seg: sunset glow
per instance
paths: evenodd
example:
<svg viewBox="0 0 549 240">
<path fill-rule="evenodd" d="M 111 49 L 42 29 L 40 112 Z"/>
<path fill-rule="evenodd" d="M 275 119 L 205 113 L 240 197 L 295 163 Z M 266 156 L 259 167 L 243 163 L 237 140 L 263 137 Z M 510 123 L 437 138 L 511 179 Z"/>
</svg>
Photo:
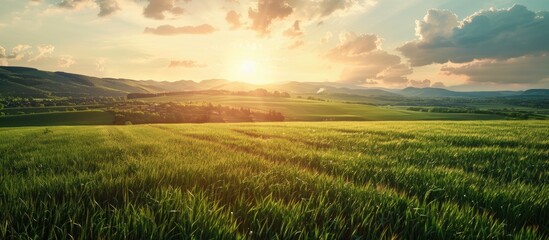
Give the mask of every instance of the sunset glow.
<svg viewBox="0 0 549 240">
<path fill-rule="evenodd" d="M 540 88 L 549 87 L 549 73 L 537 67 L 549 64 L 547 35 L 535 33 L 546 33 L 548 2 L 535 0 L 501 1 L 442 1 L 436 0 L 414 1 L 404 4 L 397 0 L 293 1 L 248 0 L 238 1 L 121 0 L 34 0 L 30 1 L 4 0 L 0 12 L 0 65 L 36 67 L 44 70 L 73 72 L 92 76 L 158 80 L 162 81 L 218 79 L 256 83 L 280 83 L 290 81 L 337 82 L 361 86 L 394 88 L 436 86 L 453 87 L 466 90 L 490 90 Z M 481 17 L 492 23 L 480 32 Z M 519 69 L 523 70 L 506 73 L 499 69 Z M 443 45 L 439 40 L 453 46 Z"/>
</svg>

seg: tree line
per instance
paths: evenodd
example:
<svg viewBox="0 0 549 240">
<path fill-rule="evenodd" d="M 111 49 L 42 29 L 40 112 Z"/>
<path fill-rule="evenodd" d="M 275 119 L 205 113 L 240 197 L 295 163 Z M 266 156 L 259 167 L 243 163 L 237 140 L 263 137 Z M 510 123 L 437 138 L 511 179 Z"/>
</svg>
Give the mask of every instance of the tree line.
<svg viewBox="0 0 549 240">
<path fill-rule="evenodd" d="M 189 91 L 174 92 L 154 93 L 131 93 L 127 95 L 127 99 L 147 98 L 151 98 L 165 96 L 176 96 L 196 94 L 207 95 L 223 95 L 244 96 L 267 97 L 275 97 L 288 98 L 292 96 L 286 92 L 274 91 L 270 92 L 264 89 L 260 88 L 250 91 L 238 91 L 216 90 L 211 90 Z"/>
</svg>

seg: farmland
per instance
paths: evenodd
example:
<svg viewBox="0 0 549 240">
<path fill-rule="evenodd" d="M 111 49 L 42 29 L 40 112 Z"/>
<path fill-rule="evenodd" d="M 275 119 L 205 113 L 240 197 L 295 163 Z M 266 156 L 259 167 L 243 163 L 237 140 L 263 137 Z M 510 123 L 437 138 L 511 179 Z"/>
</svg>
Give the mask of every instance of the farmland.
<svg viewBox="0 0 549 240">
<path fill-rule="evenodd" d="M 423 121 L 403 122 L 324 122 L 107 126 L 79 126 L 0 128 L 0 238 L 121 239 L 139 239 L 145 236 L 150 239 L 350 239 L 405 238 L 428 239 L 541 239 L 549 237 L 549 125 L 547 121 Z"/>
<path fill-rule="evenodd" d="M 239 107 L 246 107 L 255 110 L 263 111 L 274 110 L 281 112 L 285 115 L 287 121 L 358 121 L 403 120 L 489 120 L 504 119 L 504 117 L 491 114 L 449 113 L 434 113 L 410 111 L 403 109 L 397 109 L 361 104 L 347 103 L 339 101 L 326 101 L 293 97 L 289 98 L 258 97 L 242 96 L 228 96 L 220 95 L 216 96 L 196 94 L 190 94 L 179 96 L 168 96 L 142 99 L 143 101 L 154 102 L 161 102 L 200 103 L 206 101 L 224 106 Z"/>
</svg>

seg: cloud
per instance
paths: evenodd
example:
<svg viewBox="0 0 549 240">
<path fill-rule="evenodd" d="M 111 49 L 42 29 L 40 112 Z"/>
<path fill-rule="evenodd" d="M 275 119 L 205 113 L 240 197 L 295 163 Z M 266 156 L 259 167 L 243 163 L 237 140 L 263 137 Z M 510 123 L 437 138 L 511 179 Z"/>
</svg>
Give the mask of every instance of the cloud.
<svg viewBox="0 0 549 240">
<path fill-rule="evenodd" d="M 433 88 L 444 88 L 447 86 L 442 82 L 435 82 L 430 86 Z"/>
<path fill-rule="evenodd" d="M 241 15 L 236 12 L 237 11 L 232 10 L 228 12 L 225 18 L 225 19 L 230 26 L 231 31 L 232 30 L 235 30 L 240 28 L 242 24 L 240 19 L 241 17 Z"/>
<path fill-rule="evenodd" d="M 382 40 L 377 35 L 369 34 L 358 34 L 351 32 L 345 32 L 340 35 L 340 43 L 335 47 L 328 51 L 326 55 L 331 60 L 345 63 L 345 67 L 340 76 L 340 81 L 356 84 L 375 84 L 381 82 L 390 85 L 405 85 L 408 81 L 407 76 L 413 72 L 411 68 L 406 64 L 401 63 L 400 57 L 386 52 L 381 47 Z"/>
<path fill-rule="evenodd" d="M 16 60 L 20 60 L 24 58 L 28 53 L 28 51 L 31 47 L 31 46 L 23 44 L 19 44 L 12 49 L 12 52 L 8 58 L 12 58 Z"/>
<path fill-rule="evenodd" d="M 408 83 L 408 80 L 406 76 L 412 74 L 413 72 L 412 68 L 411 68 L 406 64 L 397 64 L 388 67 L 381 72 L 376 75 L 376 79 L 381 79 L 384 83 L 388 84 L 397 85 L 402 85 Z"/>
<path fill-rule="evenodd" d="M 400 57 L 388 53 L 381 49 L 381 39 L 376 35 L 370 34 L 357 34 L 353 32 L 345 32 L 340 34 L 340 44 L 329 51 L 327 55 L 330 59 L 346 62 L 353 62 L 361 64 L 376 65 L 395 65 L 400 63 Z"/>
<path fill-rule="evenodd" d="M 305 42 L 301 40 L 296 40 L 298 41 L 295 41 L 289 46 L 288 47 L 289 50 L 292 50 L 300 47 L 305 44 Z"/>
<path fill-rule="evenodd" d="M 337 13 L 344 13 L 359 9 L 360 10 L 365 9 L 369 6 L 374 5 L 376 1 L 370 0 L 317 0 L 313 1 L 309 0 L 258 0 L 256 6 L 249 8 L 248 15 L 252 22 L 251 29 L 257 32 L 259 36 L 265 36 L 269 34 L 271 30 L 270 28 L 273 22 L 283 20 L 289 16 L 293 16 L 297 18 L 301 18 L 314 21 L 322 21 L 324 19 L 334 15 Z"/>
<path fill-rule="evenodd" d="M 258 0 L 257 5 L 257 9 L 249 8 L 248 15 L 252 22 L 251 30 L 257 31 L 259 35 L 264 36 L 270 33 L 270 26 L 273 20 L 283 19 L 293 13 L 294 9 L 284 0 Z"/>
<path fill-rule="evenodd" d="M 62 8 L 73 10 L 74 9 L 80 9 L 84 7 L 89 6 L 94 7 L 94 4 L 98 6 L 100 11 L 98 14 L 99 17 L 103 17 L 108 16 L 122 9 L 119 6 L 118 0 L 62 0 L 55 5 Z M 40 0 L 32 0 L 35 2 L 40 2 Z"/>
<path fill-rule="evenodd" d="M 9 58 L 10 59 L 20 60 L 25 57 L 28 52 L 27 50 L 31 48 L 31 46 L 23 44 L 19 44 L 13 48 L 10 54 L 8 54 L 4 48 L 0 46 L 0 59 L 2 59 L 6 62 Z"/>
<path fill-rule="evenodd" d="M 359 12 L 364 10 L 376 4 L 377 1 L 371 0 L 317 0 L 313 1 L 309 0 L 288 0 L 289 4 L 294 7 L 298 16 L 301 17 L 314 20 L 321 21 L 331 16 L 338 15 L 338 16 L 345 15 L 352 12 Z"/>
<path fill-rule="evenodd" d="M 205 64 L 199 64 L 195 61 L 189 60 L 182 60 L 180 61 L 171 61 L 168 67 L 171 68 L 179 67 L 188 68 L 204 68 L 208 66 Z"/>
<path fill-rule="evenodd" d="M 82 6 L 83 5 L 88 4 L 92 2 L 92 0 L 63 0 L 56 4 L 59 7 L 70 9 L 75 9 Z"/>
<path fill-rule="evenodd" d="M 444 83 L 440 82 L 434 82 L 434 84 L 431 80 L 427 79 L 423 79 L 425 80 L 410 80 L 406 83 L 408 83 L 408 87 L 423 88 L 444 88 L 446 87 Z"/>
<path fill-rule="evenodd" d="M 504 60 L 529 55 L 538 55 L 549 52 L 549 46 L 547 42 L 549 38 L 549 12 L 534 12 L 521 5 L 516 5 L 508 9 L 492 9 L 478 12 L 458 22 L 456 15 L 446 10 L 429 10 L 424 19 L 416 22 L 416 34 L 419 38 L 398 48 L 401 53 L 410 60 L 411 66 L 422 66 L 434 63 L 463 63 L 470 62 L 476 59 L 493 59 Z"/>
<path fill-rule="evenodd" d="M 34 57 L 28 60 L 28 62 L 34 62 L 39 60 L 51 54 L 55 49 L 55 47 L 51 45 L 39 45 L 38 47 L 37 45 L 38 54 Z"/>
<path fill-rule="evenodd" d="M 323 44 L 327 43 L 331 38 L 332 40 L 333 34 L 331 32 L 327 32 L 321 39 L 320 41 L 322 45 Z"/>
<path fill-rule="evenodd" d="M 4 58 L 8 55 L 6 55 L 6 51 L 4 47 L 0 46 L 0 58 Z"/>
<path fill-rule="evenodd" d="M 97 0 L 97 4 L 99 5 L 100 11 L 97 15 L 101 17 L 108 16 L 120 10 L 122 10 L 121 9 L 117 1 L 115 0 Z"/>
<path fill-rule="evenodd" d="M 526 56 L 504 60 L 492 59 L 478 60 L 464 64 L 448 64 L 442 67 L 441 71 L 448 75 L 463 75 L 468 77 L 468 83 L 507 83 L 512 84 L 539 83 L 545 79 L 549 79 L 549 54 L 545 54 L 540 56 Z"/>
<path fill-rule="evenodd" d="M 291 27 L 285 31 L 284 31 L 283 35 L 287 37 L 296 37 L 304 35 L 300 27 L 300 21 L 298 20 L 296 20 L 292 26 L 293 27 Z"/>
<path fill-rule="evenodd" d="M 376 35 L 372 35 L 362 34 L 358 35 L 353 32 L 344 32 L 340 34 L 340 44 L 331 50 L 328 54 L 329 57 L 336 59 L 344 59 L 353 58 L 361 55 L 370 53 L 372 50 L 376 49 L 380 41 Z"/>
<path fill-rule="evenodd" d="M 4 62 L 8 61 L 6 59 L 7 57 L 5 47 L 4 49 L 1 45 L 0 48 L 0 61 Z M 5 65 L 7 64 L 3 64 L 1 65 Z"/>
<path fill-rule="evenodd" d="M 70 55 L 61 55 L 59 58 L 57 66 L 61 68 L 67 68 L 75 64 L 77 62 L 74 59 L 74 57 Z"/>
<path fill-rule="evenodd" d="M 100 58 L 95 61 L 96 70 L 99 72 L 105 72 L 105 66 L 107 59 L 105 58 Z"/>
<path fill-rule="evenodd" d="M 431 87 L 431 80 L 427 79 L 423 80 L 411 80 L 409 81 L 409 85 L 410 87 L 421 88 L 426 88 Z M 439 81 L 438 83 L 440 83 Z"/>
<path fill-rule="evenodd" d="M 356 1 L 348 0 L 326 0 L 319 2 L 319 4 L 320 9 L 319 14 L 322 16 L 328 16 L 333 13 L 333 12 L 351 7 Z"/>
<path fill-rule="evenodd" d="M 167 36 L 167 35 L 190 34 L 208 34 L 212 33 L 217 30 L 212 26 L 208 24 L 201 24 L 203 25 L 194 26 L 190 26 L 176 27 L 169 25 L 163 25 L 159 26 L 156 28 L 148 28 L 150 27 L 145 28 L 144 33 L 148 33 L 152 34 L 161 35 Z"/>
<path fill-rule="evenodd" d="M 173 15 L 180 15 L 184 13 L 184 9 L 180 7 L 175 6 L 175 4 L 176 0 L 149 0 L 149 4 L 145 7 L 143 11 L 143 15 L 148 18 L 156 19 L 157 20 L 161 20 L 165 19 L 165 17 L 164 13 L 167 12 L 172 14 Z M 191 0 L 185 0 L 185 2 L 189 2 Z"/>
</svg>

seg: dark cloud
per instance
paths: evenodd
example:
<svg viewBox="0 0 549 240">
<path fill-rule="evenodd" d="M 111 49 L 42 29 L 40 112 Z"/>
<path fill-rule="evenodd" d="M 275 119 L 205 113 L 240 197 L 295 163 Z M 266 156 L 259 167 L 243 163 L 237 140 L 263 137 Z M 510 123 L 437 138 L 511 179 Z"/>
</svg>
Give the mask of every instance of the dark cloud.
<svg viewBox="0 0 549 240">
<path fill-rule="evenodd" d="M 148 5 L 144 8 L 143 13 L 144 16 L 148 18 L 159 20 L 161 20 L 165 19 L 165 12 L 171 13 L 173 15 L 180 15 L 184 13 L 184 9 L 175 5 L 176 0 L 147 0 L 149 1 Z M 184 2 L 190 2 L 190 0 L 184 0 Z"/>
<path fill-rule="evenodd" d="M 309 0 L 257 0 L 257 6 L 249 8 L 248 15 L 252 22 L 251 29 L 257 32 L 261 36 L 265 36 L 269 34 L 271 25 L 274 21 L 282 20 L 291 15 L 301 19 L 316 20 L 321 22 L 326 18 L 333 15 L 337 12 L 343 12 L 351 9 L 356 6 L 364 6 L 374 1 L 368 0 L 317 0 L 313 1 Z"/>
<path fill-rule="evenodd" d="M 117 0 L 63 0 L 58 3 L 57 4 L 58 7 L 69 9 L 76 9 L 87 4 L 94 3 L 98 5 L 96 6 L 99 6 L 100 11 L 97 15 L 101 17 L 108 16 L 120 10 L 119 4 Z M 39 0 L 35 2 L 40 2 L 40 0 Z"/>
<path fill-rule="evenodd" d="M 230 26 L 231 30 L 235 30 L 240 28 L 242 24 L 241 21 L 241 15 L 236 12 L 237 11 L 232 10 L 228 12 L 225 18 L 225 19 Z"/>
<path fill-rule="evenodd" d="M 115 0 L 97 0 L 97 4 L 99 5 L 100 11 L 97 15 L 101 17 L 108 16 L 120 10 L 122 10 L 121 9 L 117 1 Z"/>
<path fill-rule="evenodd" d="M 175 61 L 171 61 L 168 67 L 171 68 L 179 67 L 188 68 L 204 68 L 208 66 L 205 64 L 200 64 L 195 61 L 189 60 L 183 60 L 177 61 L 173 60 Z"/>
<path fill-rule="evenodd" d="M 159 26 L 156 28 L 148 28 L 150 27 L 145 28 L 144 33 L 147 33 L 159 35 L 167 35 L 190 34 L 208 34 L 212 33 L 217 30 L 212 26 L 208 24 L 201 24 L 203 25 L 194 26 L 190 26 L 176 27 L 169 25 L 163 25 Z"/>
<path fill-rule="evenodd" d="M 57 6 L 64 8 L 70 9 L 74 9 L 83 4 L 88 3 L 93 1 L 91 0 L 63 0 L 58 3 L 57 2 Z"/>
<path fill-rule="evenodd" d="M 516 5 L 509 9 L 497 10 L 493 9 L 479 12 L 458 22 L 454 13 L 441 10 L 430 10 L 423 20 L 416 22 L 416 33 L 420 39 L 410 42 L 397 49 L 408 58 L 413 66 L 422 66 L 434 63 L 444 63 L 448 62 L 461 63 L 471 62 L 475 59 L 497 59 L 502 60 L 529 55 L 539 55 L 549 51 L 549 12 L 533 12 L 520 5 Z"/>
<path fill-rule="evenodd" d="M 283 19 L 290 15 L 294 11 L 292 7 L 284 0 L 258 0 L 257 4 L 257 8 L 249 8 L 248 15 L 252 22 L 251 30 L 257 31 L 259 35 L 263 36 L 267 35 L 270 31 L 270 26 L 273 21 L 279 19 Z"/>
<path fill-rule="evenodd" d="M 527 56 L 502 60 L 493 59 L 491 60 L 479 60 L 464 64 L 455 64 L 443 66 L 441 71 L 449 75 L 462 75 L 467 76 L 470 83 L 509 83 L 513 84 L 532 83 L 539 83 L 545 79 L 549 79 L 549 55 L 545 54 L 540 56 Z"/>
<path fill-rule="evenodd" d="M 303 33 L 300 27 L 300 21 L 296 20 L 292 26 L 293 27 L 291 27 L 285 31 L 284 31 L 283 35 L 287 37 L 293 37 L 302 36 L 303 34 Z"/>
<path fill-rule="evenodd" d="M 330 15 L 339 10 L 344 10 L 353 6 L 359 3 L 359 1 L 355 0 L 324 0 L 316 3 L 319 10 L 318 14 L 322 17 L 325 17 Z"/>
</svg>

